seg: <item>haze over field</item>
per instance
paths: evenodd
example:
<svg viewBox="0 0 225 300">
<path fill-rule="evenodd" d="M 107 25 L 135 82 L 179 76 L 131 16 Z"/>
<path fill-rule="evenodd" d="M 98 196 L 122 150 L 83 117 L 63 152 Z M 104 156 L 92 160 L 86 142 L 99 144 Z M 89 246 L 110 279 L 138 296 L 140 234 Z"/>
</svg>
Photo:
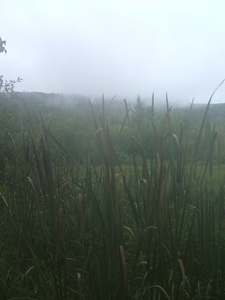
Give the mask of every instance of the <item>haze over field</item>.
<svg viewBox="0 0 225 300">
<path fill-rule="evenodd" d="M 99 97 L 103 92 L 108 98 L 115 95 L 119 98 L 135 99 L 138 94 L 144 99 L 150 98 L 151 94 L 155 93 L 156 99 L 164 99 L 167 91 L 170 99 L 184 103 L 190 102 L 194 96 L 196 102 L 206 102 L 213 91 L 225 77 L 225 23 L 224 18 L 225 2 L 221 0 L 178 1 L 158 0 L 147 1 L 141 0 L 116 0 L 112 1 L 102 0 L 68 0 L 62 1 L 54 0 L 2 0 L 1 4 L 0 25 L 2 39 L 7 41 L 7 55 L 0 55 L 0 74 L 4 75 L 5 79 L 16 79 L 19 75 L 24 81 L 16 86 L 19 91 L 33 91 L 82 94 L 92 97 Z M 225 102 L 225 84 L 216 92 L 212 103 Z"/>
</svg>

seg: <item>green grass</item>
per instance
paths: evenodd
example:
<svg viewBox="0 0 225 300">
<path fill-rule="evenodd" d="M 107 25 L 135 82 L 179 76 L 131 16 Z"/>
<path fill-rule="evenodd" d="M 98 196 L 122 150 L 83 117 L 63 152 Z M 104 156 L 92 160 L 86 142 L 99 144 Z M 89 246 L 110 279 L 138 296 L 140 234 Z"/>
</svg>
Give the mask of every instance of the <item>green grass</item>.
<svg viewBox="0 0 225 300">
<path fill-rule="evenodd" d="M 79 165 L 73 161 L 56 137 L 52 136 L 41 117 L 39 121 L 39 130 L 35 129 L 28 111 L 29 131 L 21 140 L 24 149 L 29 148 L 29 157 L 22 159 L 17 150 L 13 135 L 10 135 L 13 163 L 9 168 L 12 185 L 6 183 L 0 186 L 1 211 L 0 215 L 1 233 L 0 245 L 1 255 L 1 264 L 0 287 L 1 299 L 53 299 L 62 300 L 77 299 L 81 300 L 88 299 L 172 299 L 225 299 L 224 285 L 225 255 L 224 181 L 223 177 L 225 166 L 217 163 L 216 150 L 218 137 L 214 128 L 207 125 L 208 105 L 196 138 L 187 132 L 180 131 L 180 135 L 173 133 L 171 110 L 167 100 L 167 112 L 159 127 L 152 113 L 152 126 L 148 129 L 153 132 L 156 151 L 152 159 L 147 158 L 137 136 L 132 137 L 139 154 L 132 156 L 129 165 L 125 166 L 119 162 L 113 143 L 103 98 L 101 113 L 92 106 L 93 121 L 95 128 L 94 139 L 98 148 L 100 161 L 94 161 L 88 151 L 83 156 L 83 164 Z M 203 144 L 204 156 L 201 161 L 197 158 L 199 149 Z M 52 150 L 56 147 L 62 151 L 60 155 Z M 126 119 L 121 126 L 122 131 L 126 123 Z"/>
</svg>

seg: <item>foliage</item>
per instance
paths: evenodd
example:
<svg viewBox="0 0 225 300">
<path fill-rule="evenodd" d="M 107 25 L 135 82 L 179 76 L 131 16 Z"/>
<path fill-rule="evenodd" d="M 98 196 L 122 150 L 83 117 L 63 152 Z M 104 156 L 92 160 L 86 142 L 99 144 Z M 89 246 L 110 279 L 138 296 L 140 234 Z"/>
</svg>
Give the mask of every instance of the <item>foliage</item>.
<svg viewBox="0 0 225 300">
<path fill-rule="evenodd" d="M 16 83 L 18 83 L 22 81 L 23 80 L 19 77 L 18 76 L 17 80 L 5 80 L 3 79 L 3 75 L 1 75 L 0 78 L 0 93 L 12 93 L 14 91 Z"/>
<path fill-rule="evenodd" d="M 0 75 L 0 93 L 12 93 L 14 90 L 16 83 L 20 82 L 23 80 L 19 77 L 18 76 L 17 80 L 5 80 L 3 79 L 3 75 Z M 2 40 L 1 36 L 0 39 L 0 53 L 4 53 L 5 51 L 5 55 L 7 52 L 5 47 L 6 45 L 6 41 Z"/>
<path fill-rule="evenodd" d="M 0 53 L 4 53 L 3 52 L 7 53 L 5 46 L 6 46 L 6 41 L 2 40 L 1 36 L 0 38 Z"/>
</svg>

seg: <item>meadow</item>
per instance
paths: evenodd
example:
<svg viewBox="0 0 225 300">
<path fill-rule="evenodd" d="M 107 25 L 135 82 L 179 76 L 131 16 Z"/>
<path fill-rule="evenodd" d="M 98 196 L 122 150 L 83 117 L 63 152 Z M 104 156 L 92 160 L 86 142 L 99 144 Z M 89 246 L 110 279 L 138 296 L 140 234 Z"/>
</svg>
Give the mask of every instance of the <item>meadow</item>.
<svg viewBox="0 0 225 300">
<path fill-rule="evenodd" d="M 151 106 L 145 107 L 139 97 L 135 106 L 131 110 L 125 100 L 122 119 L 110 114 L 110 105 L 102 99 L 101 104 L 89 103 L 87 115 L 74 114 L 55 107 L 44 108 L 30 105 L 28 101 L 13 100 L 1 95 L 1 120 L 0 224 L 1 228 L 0 243 L 0 298 L 9 300 L 24 299 L 82 300 L 119 299 L 179 300 L 190 299 L 225 299 L 225 231 L 224 136 L 221 127 L 209 119 L 211 97 L 202 114 L 195 117 L 191 105 L 184 114 L 174 113 L 167 98 L 165 110 L 156 114 L 153 95 Z"/>
</svg>

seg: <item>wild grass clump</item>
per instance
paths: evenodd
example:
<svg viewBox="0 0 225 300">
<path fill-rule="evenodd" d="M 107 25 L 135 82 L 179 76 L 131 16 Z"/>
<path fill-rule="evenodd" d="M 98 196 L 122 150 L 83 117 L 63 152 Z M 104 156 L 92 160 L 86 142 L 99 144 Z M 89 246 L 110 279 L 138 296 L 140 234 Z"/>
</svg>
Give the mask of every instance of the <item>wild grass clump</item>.
<svg viewBox="0 0 225 300">
<path fill-rule="evenodd" d="M 225 257 L 224 238 L 224 180 L 219 175 L 219 167 L 215 166 L 219 153 L 219 135 L 207 118 L 211 100 L 208 104 L 197 132 L 191 129 L 191 112 L 186 123 L 175 128 L 168 99 L 166 113 L 162 116 L 154 115 L 154 96 L 149 114 L 151 141 L 154 145 L 154 153 L 147 153 L 135 131 L 130 122 L 130 114 L 125 100 L 125 117 L 117 133 L 119 139 L 124 132 L 131 132 L 129 138 L 134 150 L 124 165 L 116 150 L 108 117 L 108 110 L 103 97 L 101 107 L 90 104 L 93 120 L 93 137 L 82 156 L 81 163 L 77 163 L 47 125 L 41 116 L 37 116 L 35 126 L 28 109 L 26 121 L 30 130 L 21 132 L 20 139 L 14 139 L 13 133 L 9 133 L 11 160 L 5 167 L 9 172 L 0 185 L 1 263 L 0 288 L 1 299 L 55 299 L 62 300 L 77 299 L 81 300 L 88 299 L 221 299 L 225 298 L 224 283 Z M 92 155 L 93 145 L 97 154 L 96 159 Z M 24 149 L 23 157 L 18 154 Z"/>
</svg>

